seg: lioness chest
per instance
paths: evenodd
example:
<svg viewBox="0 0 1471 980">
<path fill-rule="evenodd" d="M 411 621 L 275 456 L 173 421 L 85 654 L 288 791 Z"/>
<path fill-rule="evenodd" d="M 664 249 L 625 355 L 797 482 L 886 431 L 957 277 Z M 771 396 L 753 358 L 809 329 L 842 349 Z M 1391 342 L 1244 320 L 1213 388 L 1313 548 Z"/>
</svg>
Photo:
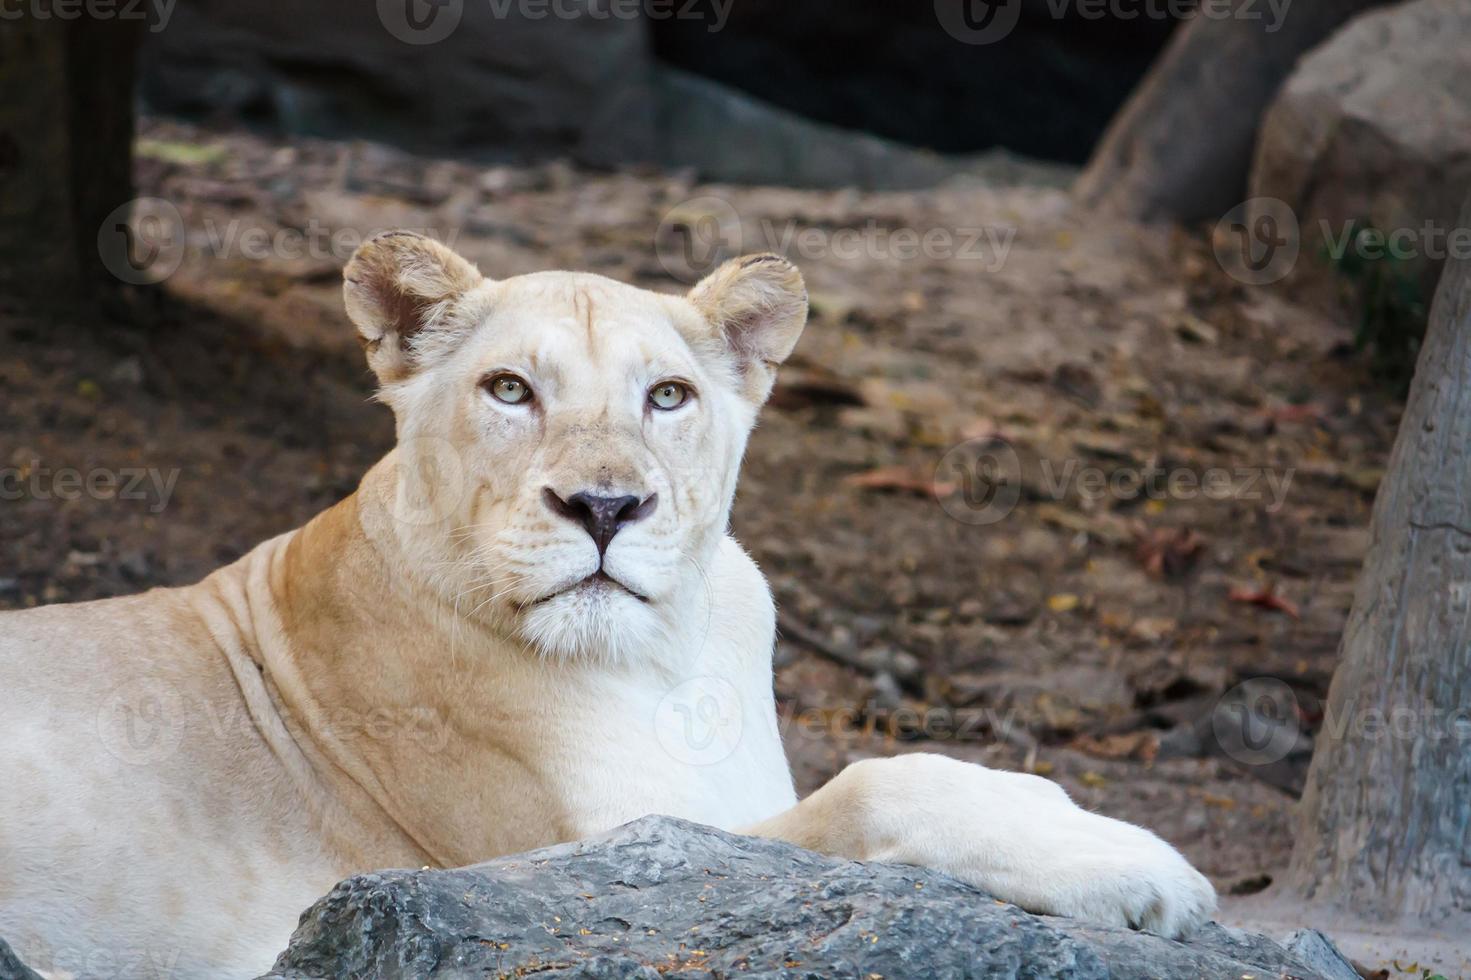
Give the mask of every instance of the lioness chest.
<svg viewBox="0 0 1471 980">
<path fill-rule="evenodd" d="M 768 672 L 740 673 L 727 658 L 713 657 L 679 673 L 636 676 L 613 674 L 558 686 L 556 675 L 536 677 L 528 686 L 542 689 L 520 699 L 496 720 L 494 741 L 509 750 L 501 771 L 486 774 L 485 786 L 493 793 L 498 785 L 522 787 L 529 798 L 545 792 L 552 805 L 544 808 L 543 817 L 560 817 L 561 826 L 543 825 L 524 840 L 515 826 L 499 828 L 508 836 L 490 849 L 502 852 L 600 832 L 646 814 L 661 813 L 732 829 L 754 824 L 796 803 L 781 743 Z"/>
</svg>

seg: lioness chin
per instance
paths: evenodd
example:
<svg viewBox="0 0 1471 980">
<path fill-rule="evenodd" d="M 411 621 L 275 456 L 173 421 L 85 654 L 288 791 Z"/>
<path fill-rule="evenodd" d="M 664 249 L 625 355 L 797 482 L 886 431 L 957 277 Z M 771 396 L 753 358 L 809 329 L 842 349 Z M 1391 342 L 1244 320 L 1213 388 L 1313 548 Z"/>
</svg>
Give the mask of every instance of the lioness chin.
<svg viewBox="0 0 1471 980">
<path fill-rule="evenodd" d="M 398 445 L 345 501 L 193 586 L 113 600 L 0 614 L 0 934 L 36 966 L 77 975 L 244 977 L 261 973 L 284 946 L 302 909 L 348 874 L 392 866 L 453 866 L 596 833 L 650 812 L 671 814 L 849 857 L 932 865 L 1028 909 L 1177 935 L 1213 909 L 1213 889 L 1176 851 L 1148 831 L 1079 809 L 1055 783 L 924 754 L 857 763 L 798 804 L 779 738 L 772 688 L 773 605 L 763 577 L 725 529 L 748 432 L 805 323 L 808 300 L 799 273 L 781 258 L 760 255 L 725 264 L 685 297 L 658 295 L 592 275 L 555 272 L 491 281 L 444 246 L 397 232 L 368 241 L 346 266 L 345 303 L 397 422 Z"/>
</svg>

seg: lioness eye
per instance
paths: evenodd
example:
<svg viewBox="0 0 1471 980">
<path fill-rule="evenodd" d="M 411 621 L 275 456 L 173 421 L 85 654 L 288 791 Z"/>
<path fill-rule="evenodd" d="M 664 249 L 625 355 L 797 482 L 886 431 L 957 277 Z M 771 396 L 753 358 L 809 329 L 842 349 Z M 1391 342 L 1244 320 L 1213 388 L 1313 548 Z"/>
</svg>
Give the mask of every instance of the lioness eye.
<svg viewBox="0 0 1471 980">
<path fill-rule="evenodd" d="M 668 381 L 659 384 L 650 390 L 650 400 L 654 407 L 663 410 L 672 410 L 684 404 L 688 397 L 688 390 L 686 386 L 678 382 Z"/>
<path fill-rule="evenodd" d="M 507 404 L 519 404 L 528 400 L 531 396 L 531 391 L 527 383 L 522 379 L 514 375 L 502 374 L 489 379 L 486 383 L 486 387 L 497 400 Z"/>
</svg>

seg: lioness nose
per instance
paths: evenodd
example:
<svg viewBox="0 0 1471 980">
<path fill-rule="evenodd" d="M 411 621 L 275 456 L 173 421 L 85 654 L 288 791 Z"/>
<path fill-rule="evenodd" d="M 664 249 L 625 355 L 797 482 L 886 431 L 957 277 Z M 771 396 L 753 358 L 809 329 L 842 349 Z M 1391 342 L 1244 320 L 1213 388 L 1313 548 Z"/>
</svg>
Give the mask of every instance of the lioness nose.
<svg viewBox="0 0 1471 980">
<path fill-rule="evenodd" d="M 581 524 L 597 544 L 600 555 L 605 553 L 613 537 L 624 527 L 640 520 L 652 513 L 657 503 L 657 493 L 641 502 L 637 496 L 607 497 L 580 492 L 564 500 L 550 488 L 545 488 L 544 495 L 549 508 L 562 516 Z"/>
</svg>

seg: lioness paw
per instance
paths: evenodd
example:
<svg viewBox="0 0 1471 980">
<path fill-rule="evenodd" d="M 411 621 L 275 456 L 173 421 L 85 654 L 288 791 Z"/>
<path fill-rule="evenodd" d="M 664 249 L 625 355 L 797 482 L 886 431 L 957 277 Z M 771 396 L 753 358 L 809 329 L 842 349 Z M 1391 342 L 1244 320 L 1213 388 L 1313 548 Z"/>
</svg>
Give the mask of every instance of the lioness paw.
<svg viewBox="0 0 1471 980">
<path fill-rule="evenodd" d="M 1205 922 L 1215 908 L 1214 888 L 1174 848 L 1148 830 L 1079 808 L 1059 785 L 1033 775 L 993 770 L 935 755 L 917 754 L 853 764 L 830 785 L 838 797 L 848 796 L 861 848 L 832 848 L 859 851 L 866 858 L 935 867 L 1033 913 L 1067 916 L 1103 925 L 1142 929 L 1174 938 Z"/>
<path fill-rule="evenodd" d="M 1082 811 L 1089 825 L 1068 835 L 1076 848 L 1070 857 L 1058 855 L 1063 862 L 1051 875 L 1051 886 L 1044 885 L 1042 908 L 1033 909 L 1108 925 L 1140 929 L 1175 939 L 1207 921 L 1217 905 L 1213 885 L 1175 849 L 1145 829 Z"/>
</svg>

